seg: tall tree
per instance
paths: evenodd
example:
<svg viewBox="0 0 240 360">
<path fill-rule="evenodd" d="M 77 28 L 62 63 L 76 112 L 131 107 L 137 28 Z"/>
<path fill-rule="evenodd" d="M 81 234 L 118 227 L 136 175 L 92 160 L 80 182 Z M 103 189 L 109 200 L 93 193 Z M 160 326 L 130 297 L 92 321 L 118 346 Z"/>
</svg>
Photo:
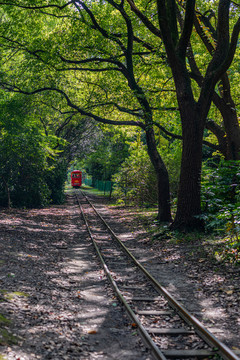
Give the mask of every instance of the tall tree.
<svg viewBox="0 0 240 360">
<path fill-rule="evenodd" d="M 189 72 L 187 66 L 187 52 L 194 24 L 196 0 L 185 0 L 183 27 L 179 35 L 177 13 L 178 1 L 172 0 L 156 0 L 156 9 L 158 17 L 158 27 L 136 6 L 135 2 L 131 0 L 127 0 L 133 11 L 141 20 L 149 30 L 163 41 L 166 49 L 168 59 L 174 79 L 182 125 L 182 130 L 183 144 L 181 170 L 177 212 L 172 228 L 182 228 L 193 227 L 198 228 L 202 226 L 201 221 L 198 217 L 201 212 L 200 187 L 201 177 L 202 149 L 203 135 L 207 117 L 216 84 L 230 66 L 235 52 L 240 28 L 240 20 L 239 17 L 233 29 L 230 41 L 229 18 L 231 0 L 219 0 L 218 4 L 217 35 L 217 42 L 215 50 L 209 63 L 204 77 L 202 78 L 200 96 L 195 100 Z"/>
<path fill-rule="evenodd" d="M 77 0 L 73 0 L 65 6 L 71 4 L 63 16 L 59 11 L 63 9 L 63 2 L 56 1 L 56 5 L 43 2 L 35 6 L 31 5 L 29 0 L 15 4 L 20 8 L 27 8 L 34 11 L 39 10 L 42 17 L 42 8 L 46 18 L 46 8 L 51 9 L 53 15 L 61 20 L 43 44 L 39 44 L 37 36 L 29 42 L 30 33 L 26 35 L 22 30 L 24 39 L 13 39 L 9 36 L 1 36 L 7 44 L 24 53 L 32 61 L 33 57 L 37 62 L 38 66 L 44 66 L 44 72 L 51 65 L 58 77 L 57 81 L 52 74 L 49 83 L 46 72 L 39 82 L 35 81 L 31 84 L 25 83 L 21 86 L 2 82 L 9 90 L 22 92 L 26 94 L 35 94 L 44 91 L 57 91 L 67 102 L 68 106 L 82 115 L 106 124 L 140 127 L 144 131 L 149 155 L 157 175 L 158 185 L 158 217 L 160 221 L 171 221 L 169 181 L 167 169 L 158 151 L 155 139 L 153 111 L 148 89 L 141 85 L 141 79 L 143 75 L 141 66 L 144 62 L 144 58 L 153 54 L 159 49 L 159 44 L 155 50 L 148 42 L 143 40 L 136 35 L 138 28 L 135 20 L 133 21 L 125 9 L 125 3 L 119 4 L 111 0 L 101 5 Z M 14 8 L 13 2 L 5 0 L 4 4 L 8 3 Z M 112 119 L 107 118 L 107 113 L 113 113 Z M 64 30 L 65 38 L 62 43 L 62 34 Z M 33 90 L 34 82 L 39 89 Z M 47 85 L 40 87 L 44 80 Z M 66 47 L 65 41 L 72 43 Z M 51 48 L 49 50 L 49 43 L 52 39 Z M 115 27 L 108 20 L 109 16 Z M 70 73 L 74 74 L 65 76 L 61 75 Z M 76 74 L 82 74 L 82 79 Z M 74 83 L 74 95 L 73 88 L 72 83 Z"/>
<path fill-rule="evenodd" d="M 229 41 L 229 17 L 230 1 L 220 0 L 219 5 L 217 33 L 217 46 L 201 83 L 201 91 L 196 101 L 186 60 L 195 17 L 195 1 L 186 1 L 184 10 L 178 5 L 178 1 L 168 0 L 158 0 L 152 3 L 141 1 L 141 11 L 132 0 L 127 1 L 141 22 L 131 17 L 124 1 L 119 4 L 110 0 L 103 4 L 89 3 L 80 0 L 48 2 L 42 1 L 35 5 L 28 0 L 21 0 L 15 5 L 9 0 L 0 3 L 33 11 L 32 17 L 41 21 L 42 16 L 50 15 L 61 20 L 60 26 L 49 32 L 48 40 L 42 45 L 39 36 L 35 35 L 33 40 L 29 42 L 30 30 L 26 37 L 26 28 L 21 31 L 17 39 L 6 38 L 6 34 L 2 37 L 18 51 L 27 53 L 29 63 L 33 63 L 33 57 L 38 60 L 37 69 L 44 65 L 44 69 L 55 68 L 55 73 L 46 72 L 40 82 L 33 77 L 33 83 L 24 83 L 24 90 L 12 84 L 7 88 L 28 93 L 38 93 L 42 91 L 53 90 L 62 95 L 73 109 L 83 115 L 108 124 L 138 126 L 145 131 L 150 157 L 158 175 L 159 201 L 159 220 L 170 220 L 168 178 L 166 168 L 156 148 L 154 129 L 155 120 L 153 106 L 156 102 L 151 99 L 153 92 L 149 91 L 150 84 L 148 74 L 149 57 L 153 68 L 166 66 L 165 56 L 161 50 L 159 39 L 164 42 L 169 64 L 171 68 L 176 88 L 178 104 L 182 123 L 183 151 L 177 215 L 172 227 L 199 227 L 202 223 L 196 218 L 200 213 L 200 190 L 201 156 L 203 134 L 215 84 L 228 68 L 233 58 L 239 31 L 240 21 L 237 22 L 232 32 L 232 39 Z M 179 10 L 185 15 L 180 34 L 177 21 Z M 74 73 L 74 78 L 59 76 L 57 82 L 54 77 L 56 73 L 61 74 L 68 72 Z M 45 33 L 53 25 L 44 21 Z M 69 85 L 74 83 L 75 95 Z M 114 114 L 111 120 L 106 116 L 110 113 Z M 100 94 L 106 94 L 103 102 Z M 120 110 L 123 118 L 119 120 Z M 36 31 L 36 27 L 27 27 Z M 142 82 L 143 76 L 148 82 Z M 78 95 L 84 92 L 86 97 Z M 72 46 L 65 46 L 68 41 Z M 38 89 L 33 91 L 34 84 Z M 158 21 L 154 19 L 156 12 Z M 155 63 L 151 61 L 155 57 Z M 74 11 L 72 5 L 76 6 Z"/>
</svg>

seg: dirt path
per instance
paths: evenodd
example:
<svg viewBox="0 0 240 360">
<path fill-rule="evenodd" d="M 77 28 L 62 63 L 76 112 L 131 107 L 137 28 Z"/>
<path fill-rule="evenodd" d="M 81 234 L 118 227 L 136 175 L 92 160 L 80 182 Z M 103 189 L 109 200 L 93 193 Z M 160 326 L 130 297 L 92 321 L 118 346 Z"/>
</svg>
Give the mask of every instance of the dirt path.
<svg viewBox="0 0 240 360">
<path fill-rule="evenodd" d="M 151 360 L 150 356 L 126 317 L 108 286 L 104 275 L 98 263 L 92 247 L 87 240 L 87 233 L 79 217 L 78 209 L 73 203 L 69 196 L 65 206 L 52 207 L 40 210 L 14 210 L 10 213 L 2 211 L 0 217 L 0 245 L 1 249 L 0 262 L 0 353 L 4 359 L 14 360 L 47 359 L 62 360 L 79 359 L 87 360 L 100 359 L 106 360 L 110 359 Z"/>
<path fill-rule="evenodd" d="M 0 217 L 0 353 L 7 359 L 12 360 L 49 359 L 60 360 L 81 359 L 85 360 L 102 359 L 147 360 L 151 358 L 135 332 L 107 284 L 92 247 L 89 243 L 85 227 L 79 217 L 78 209 L 69 196 L 65 205 L 38 210 L 12 210 L 12 212 L 1 211 Z M 176 292 L 179 299 L 188 310 L 195 312 L 204 325 L 226 344 L 234 349 L 240 349 L 240 316 L 239 312 L 240 292 L 239 268 L 228 266 L 215 262 L 202 241 L 194 242 L 185 241 L 179 244 L 166 238 L 159 241 L 151 242 L 140 224 L 136 224 L 134 210 L 113 208 L 103 205 L 101 199 L 97 206 L 137 257 L 161 283 L 172 293 Z"/>
</svg>

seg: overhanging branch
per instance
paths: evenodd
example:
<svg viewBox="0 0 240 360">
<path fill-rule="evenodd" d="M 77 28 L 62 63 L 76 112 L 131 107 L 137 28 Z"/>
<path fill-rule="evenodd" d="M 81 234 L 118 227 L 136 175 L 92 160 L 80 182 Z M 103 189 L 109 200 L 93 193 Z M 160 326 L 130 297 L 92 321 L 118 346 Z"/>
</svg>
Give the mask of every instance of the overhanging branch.
<svg viewBox="0 0 240 360">
<path fill-rule="evenodd" d="M 54 4 L 42 5 L 36 5 L 32 6 L 30 5 L 26 5 L 14 2 L 0 1 L 0 5 L 7 5 L 14 6 L 25 9 L 29 9 L 33 10 L 49 8 L 57 8 L 61 10 L 68 6 L 68 5 L 72 4 L 72 1 L 70 1 L 67 3 L 61 6 L 61 5 Z"/>
<path fill-rule="evenodd" d="M 161 125 L 155 122 L 154 121 L 154 125 L 157 127 L 168 136 L 174 139 L 178 139 L 181 140 L 183 139 L 181 135 L 175 134 L 171 132 L 166 129 Z M 215 150 L 219 150 L 219 146 L 211 143 L 205 140 L 203 140 L 203 144 Z"/>
<path fill-rule="evenodd" d="M 112 125 L 129 126 L 133 126 L 140 127 L 145 130 L 145 124 L 140 121 L 124 121 L 107 119 L 99 116 L 88 111 L 83 109 L 77 105 L 73 103 L 68 95 L 63 90 L 56 88 L 49 87 L 45 87 L 31 91 L 27 91 L 23 90 L 20 88 L 11 84 L 4 83 L 0 83 L 0 86 L 6 90 L 10 91 L 11 92 L 16 92 L 21 93 L 27 95 L 33 95 L 38 94 L 44 92 L 52 91 L 58 93 L 64 97 L 67 103 L 67 105 L 73 109 L 75 109 L 78 113 L 82 115 L 93 119 L 100 123 Z"/>
</svg>

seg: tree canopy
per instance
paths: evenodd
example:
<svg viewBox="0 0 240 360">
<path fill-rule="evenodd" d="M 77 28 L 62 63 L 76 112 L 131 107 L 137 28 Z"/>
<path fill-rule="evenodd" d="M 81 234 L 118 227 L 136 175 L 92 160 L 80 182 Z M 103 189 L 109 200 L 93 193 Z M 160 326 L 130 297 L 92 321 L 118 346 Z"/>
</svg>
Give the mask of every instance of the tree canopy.
<svg viewBox="0 0 240 360">
<path fill-rule="evenodd" d="M 2 21 L 0 38 L 1 46 L 1 86 L 6 90 L 34 96 L 37 102 L 45 101 L 54 119 L 58 117 L 62 120 L 50 120 L 57 135 L 72 141 L 75 129 L 85 130 L 91 126 L 93 120 L 103 124 L 135 128 L 144 133 L 148 154 L 156 173 L 158 193 L 158 218 L 162 221 L 171 221 L 169 178 L 163 152 L 157 141 L 160 132 L 163 136 L 175 139 L 182 139 L 183 149 L 177 214 L 173 224 L 174 228 L 201 227 L 199 216 L 201 212 L 200 183 L 203 143 L 220 152 L 227 158 L 239 159 L 239 127 L 236 108 L 230 86 L 233 76 L 226 73 L 233 60 L 236 49 L 240 27 L 239 7 L 228 0 L 213 1 L 210 6 L 209 1 L 165 1 L 159 0 L 151 2 L 130 0 L 118 2 L 112 0 L 93 2 L 75 0 L 69 1 L 62 0 L 40 1 L 22 0 L 16 1 L 7 0 L 0 1 Z M 223 119 L 223 127 L 215 115 L 214 108 L 210 106 L 212 99 Z M 214 136 L 206 132 L 206 127 Z"/>
</svg>

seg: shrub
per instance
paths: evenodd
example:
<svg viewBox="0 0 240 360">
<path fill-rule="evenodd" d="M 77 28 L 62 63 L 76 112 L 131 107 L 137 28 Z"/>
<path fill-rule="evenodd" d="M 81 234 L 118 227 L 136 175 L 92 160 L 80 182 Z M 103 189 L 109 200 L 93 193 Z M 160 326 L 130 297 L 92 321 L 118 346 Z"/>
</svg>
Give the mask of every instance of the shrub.
<svg viewBox="0 0 240 360">
<path fill-rule="evenodd" d="M 47 172 L 46 181 L 48 187 L 50 191 L 51 201 L 54 204 L 61 204 L 63 203 L 65 198 L 64 194 L 64 190 L 65 182 L 67 178 L 67 161 L 61 158 L 57 160 L 59 161 L 55 161 L 54 166 L 51 170 Z"/>
<path fill-rule="evenodd" d="M 136 204 L 140 206 L 147 205 L 152 205 L 156 204 L 157 200 L 157 182 L 155 172 L 151 163 L 148 155 L 146 150 L 144 146 L 140 147 L 133 147 L 130 155 L 123 163 L 120 170 L 117 174 L 113 176 L 114 186 L 114 191 L 113 195 L 117 198 L 119 202 L 125 202 L 125 204 Z"/>
<path fill-rule="evenodd" d="M 233 257 L 236 259 L 240 259 L 240 184 L 240 161 L 226 161 L 222 160 L 219 164 L 219 166 L 213 167 L 209 167 L 205 164 L 203 168 L 202 195 L 203 218 L 205 221 L 206 229 L 220 233 L 226 234 L 226 246 L 224 252 L 224 257 Z"/>
<path fill-rule="evenodd" d="M 61 200 L 63 189 L 63 178 L 66 172 L 60 165 L 57 155 L 56 144 L 59 143 L 59 139 L 49 133 L 46 135 L 39 120 L 34 117 L 34 113 L 30 110 L 22 97 L 17 97 L 3 102 L 0 106 L 2 118 L 0 120 L 0 206 L 39 207 L 49 204 L 52 199 L 57 202 Z"/>
</svg>

